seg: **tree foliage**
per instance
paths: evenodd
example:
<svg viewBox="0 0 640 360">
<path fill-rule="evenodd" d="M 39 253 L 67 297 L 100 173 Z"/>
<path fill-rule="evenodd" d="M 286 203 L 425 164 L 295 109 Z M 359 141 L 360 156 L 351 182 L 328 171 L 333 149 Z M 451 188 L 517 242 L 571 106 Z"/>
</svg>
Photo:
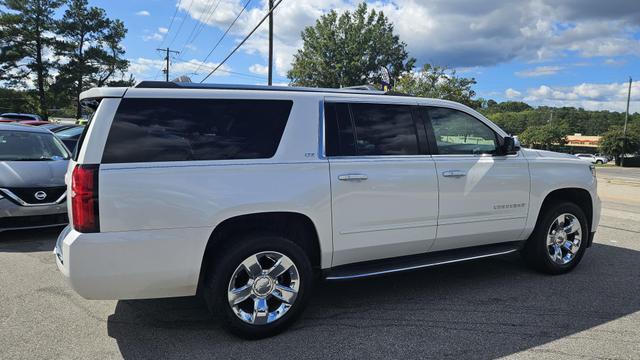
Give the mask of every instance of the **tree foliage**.
<svg viewBox="0 0 640 360">
<path fill-rule="evenodd" d="M 566 142 L 566 137 L 568 130 L 566 127 L 551 123 L 543 125 L 530 126 L 519 135 L 519 140 L 525 145 L 527 145 L 533 148 L 544 149 L 550 149 L 552 145 L 564 145 Z"/>
<path fill-rule="evenodd" d="M 542 106 L 535 109 L 524 103 L 518 102 L 495 103 L 492 107 L 487 101 L 487 106 L 479 111 L 506 131 L 512 134 L 519 135 L 531 126 L 541 126 L 548 123 L 552 123 L 568 130 L 567 135 L 578 133 L 585 135 L 601 135 L 613 127 L 624 124 L 624 113 L 609 111 L 592 111 L 570 107 L 554 108 Z M 640 122 L 640 114 L 631 114 L 629 123 Z"/>
<path fill-rule="evenodd" d="M 405 43 L 395 35 L 393 26 L 382 12 L 368 11 L 366 3 L 361 3 L 354 12 L 346 11 L 340 15 L 333 10 L 319 18 L 314 26 L 305 28 L 301 34 L 304 45 L 294 56 L 292 67 L 287 75 L 293 85 L 302 86 L 335 88 L 365 84 L 378 84 L 382 81 L 381 70 L 383 66 L 389 73 L 392 82 L 403 73 L 412 69 L 416 59 L 409 58 Z"/>
<path fill-rule="evenodd" d="M 602 153 L 616 157 L 616 163 L 619 163 L 620 157 L 624 154 L 634 154 L 640 152 L 640 123 L 633 123 L 628 127 L 626 136 L 626 138 L 622 127 L 617 126 L 604 133 L 602 136 L 599 147 Z"/>
<path fill-rule="evenodd" d="M 76 117 L 81 117 L 81 108 L 78 99 L 81 92 L 91 87 L 104 85 L 114 73 L 125 71 L 128 67 L 128 61 L 123 59 L 124 51 L 120 44 L 126 33 L 126 29 L 121 21 L 107 18 L 104 10 L 96 7 L 89 7 L 87 0 L 71 0 L 59 25 L 59 33 L 63 39 L 56 44 L 56 51 L 58 55 L 67 58 L 67 62 L 61 65 L 58 80 L 70 90 L 70 94 L 76 101 Z"/>
<path fill-rule="evenodd" d="M 404 74 L 396 83 L 395 90 L 415 96 L 444 99 L 459 102 L 474 108 L 480 107 L 480 101 L 473 99 L 476 94 L 472 87 L 477 81 L 473 78 L 466 78 L 457 76 L 456 71 L 437 65 L 425 64 L 420 71 Z"/>
<path fill-rule="evenodd" d="M 61 0 L 4 0 L 0 3 L 7 11 L 0 11 L 0 81 L 6 81 L 10 84 L 25 86 L 24 82 L 31 77 L 35 78 L 36 87 L 38 96 L 38 107 L 40 112 L 46 117 L 47 113 L 46 93 L 49 75 L 55 64 L 49 56 L 55 40 L 53 35 L 57 24 L 52 15 L 65 2 Z"/>
</svg>

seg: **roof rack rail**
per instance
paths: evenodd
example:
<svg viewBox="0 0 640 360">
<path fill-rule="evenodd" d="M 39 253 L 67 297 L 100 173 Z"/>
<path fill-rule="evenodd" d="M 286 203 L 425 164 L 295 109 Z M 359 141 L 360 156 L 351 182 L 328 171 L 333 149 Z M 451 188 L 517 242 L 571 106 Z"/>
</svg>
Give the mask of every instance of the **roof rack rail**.
<svg viewBox="0 0 640 360">
<path fill-rule="evenodd" d="M 340 88 L 343 89 L 364 90 L 369 91 L 378 91 L 380 90 L 373 85 L 369 84 L 365 84 L 363 85 L 359 85 L 346 87 Z"/>
<path fill-rule="evenodd" d="M 377 90 L 371 86 L 367 85 L 337 89 L 333 88 L 321 88 L 301 87 L 279 86 L 254 85 L 232 84 L 211 84 L 189 83 L 170 82 L 158 81 L 143 81 L 135 86 L 135 88 L 150 89 L 200 89 L 245 90 L 283 91 L 300 92 L 317 92 L 336 93 L 359 94 L 384 95 L 385 91 Z"/>
</svg>

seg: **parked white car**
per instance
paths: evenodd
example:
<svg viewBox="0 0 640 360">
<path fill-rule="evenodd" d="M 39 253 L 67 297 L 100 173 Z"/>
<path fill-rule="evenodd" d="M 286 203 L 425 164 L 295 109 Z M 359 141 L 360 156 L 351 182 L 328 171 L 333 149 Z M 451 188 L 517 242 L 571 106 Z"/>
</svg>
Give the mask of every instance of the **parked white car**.
<svg viewBox="0 0 640 360">
<path fill-rule="evenodd" d="M 593 166 L 571 155 L 520 148 L 515 140 L 481 114 L 463 105 L 449 101 L 385 95 L 375 91 L 249 86 L 221 86 L 144 82 L 133 88 L 96 88 L 82 93 L 81 100 L 97 109 L 68 168 L 67 178 L 71 224 L 59 237 L 55 250 L 58 267 L 76 291 L 86 299 L 126 299 L 186 296 L 202 293 L 209 306 L 234 333 L 254 339 L 272 335 L 288 327 L 304 309 L 316 274 L 330 280 L 351 279 L 517 252 L 521 252 L 528 263 L 540 271 L 556 275 L 574 269 L 591 243 L 601 214 Z"/>
<path fill-rule="evenodd" d="M 574 156 L 576 156 L 581 159 L 584 160 L 588 161 L 593 164 L 605 164 L 609 161 L 606 157 L 593 155 L 594 154 L 577 154 Z"/>
</svg>

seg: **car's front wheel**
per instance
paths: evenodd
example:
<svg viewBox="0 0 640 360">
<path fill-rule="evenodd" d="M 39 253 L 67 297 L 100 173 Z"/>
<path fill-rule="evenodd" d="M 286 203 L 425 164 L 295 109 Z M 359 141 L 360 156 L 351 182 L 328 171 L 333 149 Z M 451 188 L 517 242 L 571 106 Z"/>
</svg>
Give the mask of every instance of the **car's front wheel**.
<svg viewBox="0 0 640 360">
<path fill-rule="evenodd" d="M 275 335 L 290 326 L 304 309 L 313 281 L 311 264 L 305 252 L 295 243 L 283 237 L 270 235 L 254 235 L 240 238 L 234 241 L 235 245 L 216 258 L 217 265 L 211 267 L 204 294 L 211 311 L 220 316 L 227 327 L 234 333 L 242 337 L 254 339 Z"/>
<path fill-rule="evenodd" d="M 545 207 L 530 238 L 528 239 L 523 252 L 525 259 L 531 266 L 540 271 L 551 274 L 558 274 L 570 271 L 580 262 L 586 248 L 589 234 L 587 218 L 581 208 L 571 202 L 558 202 Z"/>
<path fill-rule="evenodd" d="M 596 164 L 602 164 L 605 163 L 601 160 L 598 160 L 597 159 Z"/>
</svg>

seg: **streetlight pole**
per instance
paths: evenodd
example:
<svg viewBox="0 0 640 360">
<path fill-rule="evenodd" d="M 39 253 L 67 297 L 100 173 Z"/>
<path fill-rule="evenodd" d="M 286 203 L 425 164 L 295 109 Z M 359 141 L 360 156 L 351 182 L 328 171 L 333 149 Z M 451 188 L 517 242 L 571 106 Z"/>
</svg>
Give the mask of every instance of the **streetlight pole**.
<svg viewBox="0 0 640 360">
<path fill-rule="evenodd" d="M 629 78 L 628 95 L 627 100 L 625 118 L 624 126 L 623 131 L 623 142 L 622 151 L 623 151 L 621 159 L 621 166 L 624 166 L 625 149 L 626 145 L 626 140 L 627 126 L 629 113 L 630 99 L 631 89 L 632 83 L 632 79 L 630 76 Z"/>
<path fill-rule="evenodd" d="M 273 0 L 269 0 L 269 42 L 268 77 L 268 86 L 272 86 L 273 64 L 273 8 L 274 2 Z"/>
</svg>

